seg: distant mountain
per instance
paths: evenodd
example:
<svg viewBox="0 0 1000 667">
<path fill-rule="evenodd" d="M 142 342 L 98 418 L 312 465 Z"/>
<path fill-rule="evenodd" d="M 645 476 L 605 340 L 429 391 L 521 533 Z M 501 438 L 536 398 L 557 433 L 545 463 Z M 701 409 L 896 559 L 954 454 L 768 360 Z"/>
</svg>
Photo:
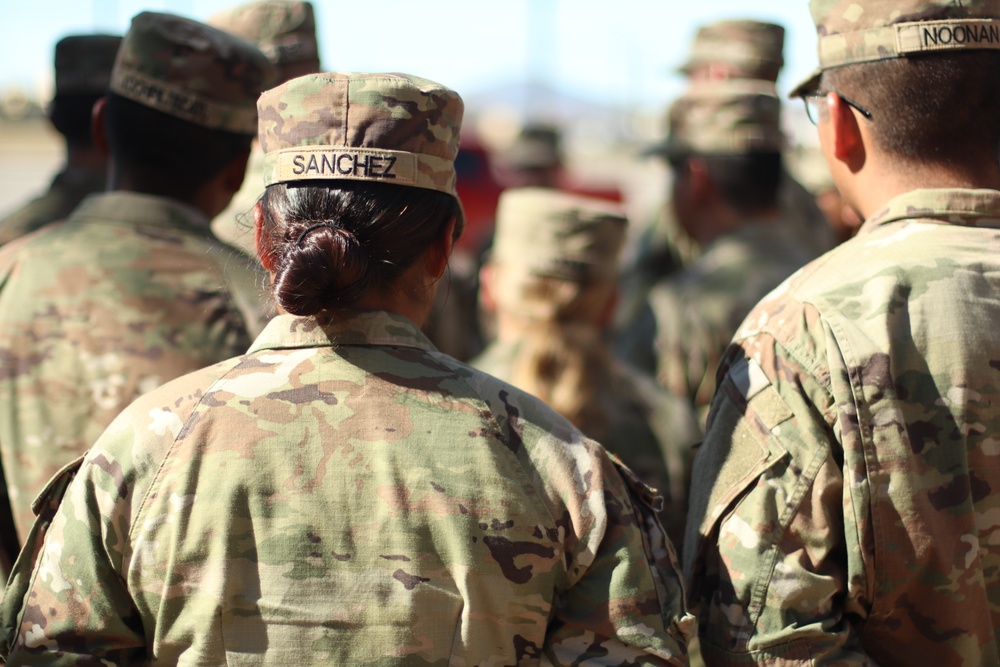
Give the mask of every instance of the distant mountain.
<svg viewBox="0 0 1000 667">
<path fill-rule="evenodd" d="M 626 111 L 618 106 L 601 102 L 587 96 L 564 91 L 544 82 L 534 81 L 513 81 L 463 95 L 467 109 L 475 113 L 500 108 L 511 111 L 521 116 L 568 123 L 581 117 L 614 119 L 620 118 Z"/>
</svg>

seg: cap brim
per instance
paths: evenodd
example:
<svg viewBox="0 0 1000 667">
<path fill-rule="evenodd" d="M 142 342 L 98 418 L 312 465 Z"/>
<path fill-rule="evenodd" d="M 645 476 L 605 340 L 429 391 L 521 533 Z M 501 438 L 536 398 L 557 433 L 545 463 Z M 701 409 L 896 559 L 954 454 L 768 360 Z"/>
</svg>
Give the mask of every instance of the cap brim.
<svg viewBox="0 0 1000 667">
<path fill-rule="evenodd" d="M 794 99 L 811 90 L 815 89 L 818 85 L 823 70 L 817 67 L 809 77 L 801 82 L 791 90 L 788 96 L 789 99 Z"/>
</svg>

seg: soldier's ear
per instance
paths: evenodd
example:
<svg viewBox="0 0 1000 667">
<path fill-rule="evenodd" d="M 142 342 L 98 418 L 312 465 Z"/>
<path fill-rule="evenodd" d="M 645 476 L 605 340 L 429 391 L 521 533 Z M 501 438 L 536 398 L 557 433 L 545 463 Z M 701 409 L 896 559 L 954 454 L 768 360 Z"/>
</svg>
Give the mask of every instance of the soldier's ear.
<svg viewBox="0 0 1000 667">
<path fill-rule="evenodd" d="M 864 165 L 866 154 L 864 136 L 854 109 L 843 100 L 838 94 L 832 92 L 827 95 L 826 101 L 829 113 L 829 126 L 831 134 L 833 154 L 836 159 L 845 164 L 852 173 L 858 172 Z"/>
<path fill-rule="evenodd" d="M 702 159 L 697 156 L 692 156 L 686 162 L 686 172 L 687 182 L 690 194 L 696 202 L 703 202 L 711 198 L 715 191 L 715 186 L 706 164 Z"/>
<path fill-rule="evenodd" d="M 254 226 L 254 234 L 255 248 L 259 259 L 264 269 L 273 275 L 276 269 L 276 260 L 270 248 L 264 248 L 262 242 L 262 234 L 263 220 L 262 205 L 259 200 L 254 206 L 252 210 Z"/>
<path fill-rule="evenodd" d="M 91 132 L 94 145 L 102 154 L 106 156 L 110 154 L 110 150 L 105 127 L 106 107 L 107 97 L 101 97 L 95 102 L 91 112 Z"/>
</svg>

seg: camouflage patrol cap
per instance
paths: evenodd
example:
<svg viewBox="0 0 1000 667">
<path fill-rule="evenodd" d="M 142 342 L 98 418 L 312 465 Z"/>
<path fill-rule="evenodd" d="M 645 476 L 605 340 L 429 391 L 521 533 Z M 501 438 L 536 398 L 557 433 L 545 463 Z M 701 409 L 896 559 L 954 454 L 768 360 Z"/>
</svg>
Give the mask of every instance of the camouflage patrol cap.
<svg viewBox="0 0 1000 667">
<path fill-rule="evenodd" d="M 1000 49 L 1000 0 L 820 0 L 811 0 L 810 8 L 817 27 L 819 66 L 808 78 L 793 89 L 790 95 L 794 97 L 816 88 L 822 71 L 846 65 L 960 49 Z"/>
<path fill-rule="evenodd" d="M 709 81 L 692 85 L 687 92 L 675 101 L 667 114 L 668 134 L 666 141 L 647 152 L 668 158 L 692 154 L 743 154 L 753 152 L 781 151 L 784 146 L 784 137 L 780 128 L 780 102 L 772 85 L 767 81 L 744 80 Z"/>
<path fill-rule="evenodd" d="M 615 281 L 617 276 L 618 256 L 624 240 L 628 220 L 619 207 L 610 202 L 547 188 L 527 187 L 508 189 L 502 193 L 498 202 L 495 237 L 492 253 L 493 261 L 506 266 L 514 266 L 530 275 L 553 277 L 576 282 Z"/>
<path fill-rule="evenodd" d="M 395 73 L 337 73 L 306 74 L 264 93 L 258 101 L 260 143 L 264 153 L 263 177 L 265 185 L 302 180 L 363 180 L 436 190 L 458 198 L 455 187 L 456 177 L 454 161 L 458 152 L 464 103 L 457 93 L 437 83 L 411 75 Z"/>
<path fill-rule="evenodd" d="M 724 63 L 739 71 L 741 78 L 762 79 L 774 82 L 784 63 L 782 54 L 785 34 L 785 28 L 777 24 L 746 19 L 720 21 L 704 25 L 699 28 L 693 41 L 688 59 L 678 70 L 689 75 L 697 68 L 714 63 Z"/>
<path fill-rule="evenodd" d="M 277 66 L 293 62 L 319 60 L 314 11 L 312 3 L 293 0 L 263 0 L 242 5 L 219 13 L 209 18 L 207 23 L 256 44 L 265 55 Z"/>
<path fill-rule="evenodd" d="M 112 71 L 118 49 L 122 41 L 120 36 L 94 34 L 67 36 L 58 41 L 55 47 L 55 95 L 72 94 L 104 94 L 108 90 Z"/>
<path fill-rule="evenodd" d="M 276 75 L 275 68 L 261 52 L 250 43 L 217 29 L 186 18 L 168 14 L 143 12 L 133 18 L 131 27 L 124 39 L 115 64 L 110 88 L 112 92 L 167 114 L 201 126 L 243 134 L 254 134 L 257 124 L 255 102 L 260 92 L 273 84 Z"/>
</svg>

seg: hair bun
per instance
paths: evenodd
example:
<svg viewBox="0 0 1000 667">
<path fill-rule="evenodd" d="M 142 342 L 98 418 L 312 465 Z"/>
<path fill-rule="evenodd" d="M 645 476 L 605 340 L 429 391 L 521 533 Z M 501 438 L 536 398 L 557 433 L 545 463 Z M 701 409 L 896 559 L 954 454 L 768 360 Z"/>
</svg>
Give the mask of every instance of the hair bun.
<svg viewBox="0 0 1000 667">
<path fill-rule="evenodd" d="M 286 244 L 286 253 L 276 274 L 274 284 L 276 298 L 285 311 L 297 315 L 312 315 L 325 308 L 349 307 L 365 292 L 371 279 L 370 271 L 371 263 L 368 251 L 353 234 L 330 221 L 306 224 L 297 233 L 296 242 Z M 293 229 L 289 229 L 290 235 L 297 232 Z"/>
</svg>

